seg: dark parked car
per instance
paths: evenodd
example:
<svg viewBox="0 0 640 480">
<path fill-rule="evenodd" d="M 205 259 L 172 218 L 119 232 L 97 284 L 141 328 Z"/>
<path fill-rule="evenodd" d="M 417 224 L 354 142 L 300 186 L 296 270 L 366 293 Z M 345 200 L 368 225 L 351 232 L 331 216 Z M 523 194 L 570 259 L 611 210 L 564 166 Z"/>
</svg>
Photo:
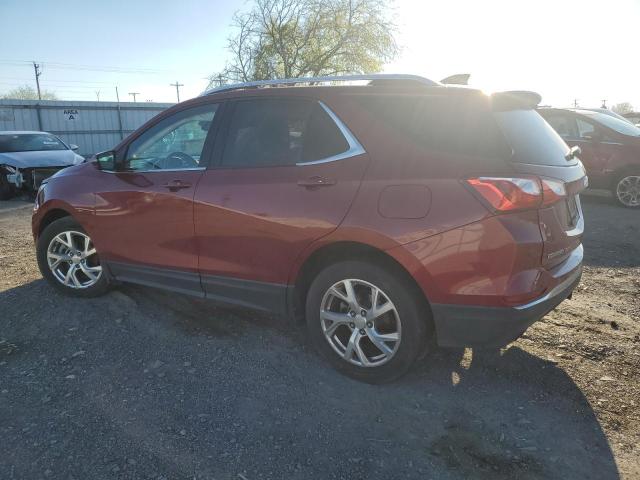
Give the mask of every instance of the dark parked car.
<svg viewBox="0 0 640 480">
<path fill-rule="evenodd" d="M 583 165 L 534 109 L 541 97 L 524 91 L 489 95 L 464 87 L 450 87 L 415 76 L 358 76 L 345 79 L 368 81 L 363 85 L 320 86 L 343 78 L 304 79 L 263 82 L 222 87 L 162 112 L 110 152 L 98 155 L 96 161 L 67 169 L 46 181 L 38 193 L 32 221 L 42 275 L 58 290 L 78 296 L 99 295 L 116 282 L 132 282 L 286 315 L 306 322 L 312 342 L 337 369 L 369 382 L 387 381 L 402 375 L 429 346 L 501 346 L 513 340 L 572 293 L 581 276 L 583 220 L 578 193 L 587 185 Z"/>
<path fill-rule="evenodd" d="M 0 131 L 0 200 L 8 199 L 19 191 L 36 192 L 42 180 L 55 173 L 64 167 L 75 165 L 84 161 L 83 157 L 74 152 L 79 148 L 74 145 L 67 145 L 58 137 L 47 132 L 29 131 Z"/>
<path fill-rule="evenodd" d="M 570 146 L 579 146 L 581 150 L 580 159 L 584 162 L 591 187 L 610 190 L 619 203 L 625 207 L 640 208 L 640 129 L 629 122 L 598 111 L 573 109 L 540 108 L 540 113 Z"/>
</svg>

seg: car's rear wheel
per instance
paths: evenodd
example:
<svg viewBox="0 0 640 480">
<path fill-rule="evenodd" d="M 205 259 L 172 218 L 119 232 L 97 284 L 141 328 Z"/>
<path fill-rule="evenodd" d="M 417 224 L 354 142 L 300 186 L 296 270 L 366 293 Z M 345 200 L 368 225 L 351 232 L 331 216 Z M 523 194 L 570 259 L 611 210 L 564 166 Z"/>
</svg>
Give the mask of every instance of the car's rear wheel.
<svg viewBox="0 0 640 480">
<path fill-rule="evenodd" d="M 84 229 L 72 217 L 64 217 L 53 222 L 44 229 L 37 242 L 37 259 L 40 270 L 44 278 L 55 288 L 64 293 L 76 296 L 87 297 L 96 296 L 105 292 L 108 287 L 108 282 L 96 250 L 91 239 Z"/>
<path fill-rule="evenodd" d="M 619 176 L 616 180 L 613 189 L 613 193 L 618 202 L 622 205 L 629 208 L 640 208 L 640 171 L 636 172 L 628 172 Z"/>
<path fill-rule="evenodd" d="M 430 319 L 428 311 L 408 281 L 400 275 L 374 264 L 352 261 L 346 261 L 329 266 L 319 273 L 312 283 L 307 295 L 306 310 L 307 327 L 311 338 L 316 347 L 330 363 L 340 371 L 354 378 L 372 383 L 381 383 L 391 381 L 406 373 L 425 347 Z"/>
</svg>

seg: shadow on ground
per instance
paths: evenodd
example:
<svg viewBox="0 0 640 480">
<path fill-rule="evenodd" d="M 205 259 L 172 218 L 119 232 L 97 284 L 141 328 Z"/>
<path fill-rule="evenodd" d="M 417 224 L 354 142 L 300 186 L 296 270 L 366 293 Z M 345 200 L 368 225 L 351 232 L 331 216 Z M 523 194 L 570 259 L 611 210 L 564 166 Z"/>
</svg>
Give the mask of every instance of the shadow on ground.
<svg viewBox="0 0 640 480">
<path fill-rule="evenodd" d="M 562 368 L 513 346 L 505 351 L 439 351 L 429 356 L 401 381 L 389 385 L 373 386 L 355 382 L 336 373 L 311 350 L 302 332 L 281 320 L 242 310 L 221 309 L 210 303 L 138 287 L 126 287 L 100 298 L 84 300 L 60 296 L 39 280 L 0 294 L 0 432 L 5 448 L 0 460 L 0 478 L 302 478 L 484 478 L 488 479 L 537 478 L 619 478 L 608 440 L 584 395 Z"/>
</svg>

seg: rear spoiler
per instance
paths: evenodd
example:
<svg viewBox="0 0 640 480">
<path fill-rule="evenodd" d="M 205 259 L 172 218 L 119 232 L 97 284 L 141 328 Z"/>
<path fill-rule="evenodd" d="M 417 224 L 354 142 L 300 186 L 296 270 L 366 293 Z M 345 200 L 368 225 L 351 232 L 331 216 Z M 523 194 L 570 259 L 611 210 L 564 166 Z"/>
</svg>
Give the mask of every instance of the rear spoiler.
<svg viewBox="0 0 640 480">
<path fill-rule="evenodd" d="M 450 85 L 468 85 L 469 77 L 470 79 L 470 74 L 455 74 L 445 78 L 440 81 L 441 84 Z"/>
<path fill-rule="evenodd" d="M 535 109 L 541 101 L 542 97 L 538 93 L 529 91 L 507 91 L 494 93 L 491 96 L 493 110 L 500 111 L 522 109 Z"/>
</svg>

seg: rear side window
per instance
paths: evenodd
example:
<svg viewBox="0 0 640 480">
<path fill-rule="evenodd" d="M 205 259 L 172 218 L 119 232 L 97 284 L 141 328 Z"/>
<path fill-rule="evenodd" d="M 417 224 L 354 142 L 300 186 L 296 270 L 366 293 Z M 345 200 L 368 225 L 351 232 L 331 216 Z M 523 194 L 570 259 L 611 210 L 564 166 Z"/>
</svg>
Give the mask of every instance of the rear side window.
<svg viewBox="0 0 640 480">
<path fill-rule="evenodd" d="M 514 151 L 514 160 L 520 163 L 540 165 L 561 166 L 569 166 L 576 163 L 566 161 L 566 156 L 569 152 L 569 148 L 558 134 L 540 115 L 537 111 L 530 109 L 517 109 L 515 110 L 500 111 L 494 113 L 497 122 Z"/>
<path fill-rule="evenodd" d="M 337 126 L 318 102 L 304 99 L 278 99 L 256 99 L 239 101 L 236 105 L 230 123 L 222 160 L 222 166 L 238 167 L 284 166 L 321 160 L 345 152 L 350 146 Z"/>
<path fill-rule="evenodd" d="M 423 150 L 431 152 L 440 152 L 475 157 L 497 158 L 508 159 L 511 152 L 492 115 L 486 98 L 478 96 L 405 96 L 392 95 L 388 96 L 359 96 L 360 104 L 388 127 L 394 133 L 405 137 Z"/>
</svg>

